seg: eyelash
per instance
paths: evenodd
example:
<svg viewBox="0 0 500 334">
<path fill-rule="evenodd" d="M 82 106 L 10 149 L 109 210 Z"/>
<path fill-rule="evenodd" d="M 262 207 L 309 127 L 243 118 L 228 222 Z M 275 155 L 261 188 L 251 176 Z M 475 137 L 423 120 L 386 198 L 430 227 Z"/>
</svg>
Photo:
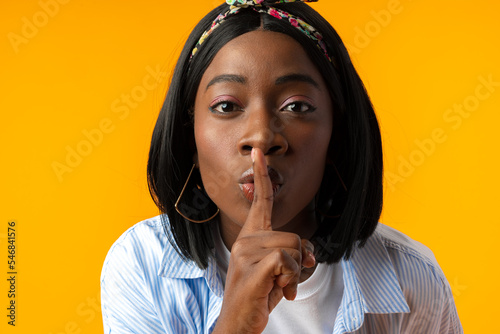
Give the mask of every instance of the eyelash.
<svg viewBox="0 0 500 334">
<path fill-rule="evenodd" d="M 209 105 L 209 110 L 213 113 L 224 115 L 222 114 L 228 114 L 232 112 L 239 112 L 244 111 L 242 107 L 238 106 L 238 104 L 232 101 L 223 100 L 219 100 L 214 102 L 210 107 Z M 286 108 L 292 106 L 299 105 L 301 106 L 300 111 L 289 110 L 289 112 L 300 114 L 313 112 L 317 109 L 312 104 L 302 101 L 292 101 L 279 110 L 284 112 Z M 233 110 L 229 111 L 220 111 L 216 108 L 222 105 L 231 106 Z M 305 106 L 308 110 L 301 110 Z"/>
<path fill-rule="evenodd" d="M 213 113 L 224 115 L 222 114 L 228 114 L 232 112 L 239 111 L 243 111 L 243 109 L 237 105 L 238 104 L 232 101 L 222 100 L 216 100 L 210 107 L 209 105 L 209 110 Z M 215 109 L 219 106 L 225 105 L 224 104 L 228 105 L 234 108 L 238 108 L 238 110 L 233 110 L 226 112 L 217 110 Z"/>
<path fill-rule="evenodd" d="M 302 101 L 294 101 L 289 103 L 282 108 L 281 107 L 280 111 L 285 109 L 290 106 L 295 105 L 299 105 L 302 107 L 306 106 L 307 110 L 302 110 L 302 108 L 300 108 L 300 111 L 295 111 L 291 110 L 290 112 L 296 113 L 299 114 L 314 112 L 316 109 L 312 104 Z"/>
</svg>

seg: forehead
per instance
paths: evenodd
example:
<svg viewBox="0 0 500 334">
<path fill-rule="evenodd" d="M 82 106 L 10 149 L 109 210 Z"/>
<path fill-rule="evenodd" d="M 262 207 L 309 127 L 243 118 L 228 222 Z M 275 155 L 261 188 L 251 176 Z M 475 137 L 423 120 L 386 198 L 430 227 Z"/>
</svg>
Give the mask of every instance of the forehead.
<svg viewBox="0 0 500 334">
<path fill-rule="evenodd" d="M 291 37 L 281 33 L 261 30 L 257 30 L 242 35 L 232 40 L 219 50 L 203 76 L 202 83 L 210 77 L 222 74 L 240 74 L 251 80 L 253 78 L 263 80 L 262 75 L 269 79 L 291 73 L 302 73 L 316 77 L 317 80 L 321 80 L 321 75 L 301 45 Z"/>
</svg>

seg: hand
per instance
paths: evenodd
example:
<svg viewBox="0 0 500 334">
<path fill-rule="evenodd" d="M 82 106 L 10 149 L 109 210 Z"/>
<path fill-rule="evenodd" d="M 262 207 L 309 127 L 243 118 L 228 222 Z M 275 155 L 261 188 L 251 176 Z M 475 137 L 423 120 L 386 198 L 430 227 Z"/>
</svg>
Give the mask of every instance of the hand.
<svg viewBox="0 0 500 334">
<path fill-rule="evenodd" d="M 294 300 L 296 295 L 302 267 L 310 268 L 314 266 L 313 245 L 306 239 L 301 239 L 297 234 L 285 232 L 273 231 L 271 221 L 273 202 L 273 191 L 264 156 L 261 150 L 253 148 L 252 153 L 254 164 L 254 198 L 247 219 L 231 249 L 231 256 L 226 281 L 223 305 L 214 333 L 261 333 L 267 325 L 269 315 L 283 297 L 289 300 Z"/>
</svg>

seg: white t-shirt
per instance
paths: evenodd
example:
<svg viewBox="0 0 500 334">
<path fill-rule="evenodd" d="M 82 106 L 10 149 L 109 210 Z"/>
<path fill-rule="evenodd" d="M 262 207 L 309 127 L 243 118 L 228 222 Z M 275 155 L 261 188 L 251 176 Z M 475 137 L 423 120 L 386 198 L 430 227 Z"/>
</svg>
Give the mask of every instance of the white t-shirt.
<svg viewBox="0 0 500 334">
<path fill-rule="evenodd" d="M 340 264 L 327 265 L 323 263 L 319 263 L 314 272 L 306 281 L 299 283 L 296 297 L 294 301 L 289 301 L 283 298 L 275 308 L 270 315 L 268 323 L 263 333 L 267 334 L 282 333 L 299 333 L 322 334 L 326 333 L 331 334 L 333 331 L 336 315 L 342 299 L 344 283 L 343 285 L 342 268 Z M 225 283 L 226 275 L 229 262 L 230 252 L 225 246 L 218 231 L 214 231 L 215 236 L 216 256 L 219 272 L 224 283 Z"/>
</svg>

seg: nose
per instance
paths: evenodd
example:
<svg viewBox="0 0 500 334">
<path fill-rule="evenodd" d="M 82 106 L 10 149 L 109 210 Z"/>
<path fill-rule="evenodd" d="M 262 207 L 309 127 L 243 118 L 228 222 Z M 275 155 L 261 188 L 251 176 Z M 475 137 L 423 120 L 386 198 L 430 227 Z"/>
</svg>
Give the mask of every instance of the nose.
<svg viewBox="0 0 500 334">
<path fill-rule="evenodd" d="M 247 117 L 242 121 L 246 122 L 242 128 L 243 130 L 238 145 L 238 151 L 243 155 L 250 155 L 252 148 L 259 148 L 263 151 L 265 155 L 273 155 L 277 156 L 282 155 L 288 150 L 288 142 L 283 134 L 284 125 L 280 118 L 264 108 L 260 108 L 256 110 L 247 110 Z"/>
</svg>

